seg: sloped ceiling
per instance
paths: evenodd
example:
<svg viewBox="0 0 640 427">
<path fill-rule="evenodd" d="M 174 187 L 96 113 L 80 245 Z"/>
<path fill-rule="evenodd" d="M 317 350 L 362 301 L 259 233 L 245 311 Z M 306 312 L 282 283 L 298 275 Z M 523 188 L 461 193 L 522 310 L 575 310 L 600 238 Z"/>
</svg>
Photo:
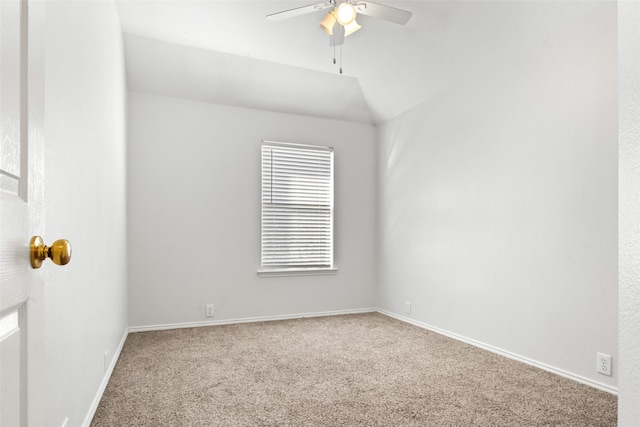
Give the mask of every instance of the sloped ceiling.
<svg viewBox="0 0 640 427">
<path fill-rule="evenodd" d="M 383 122 L 475 75 L 486 73 L 518 54 L 548 40 L 552 35 L 603 6 L 603 1 L 400 1 L 380 0 L 376 2 L 412 11 L 413 16 L 407 25 L 401 26 L 365 16 L 357 17 L 363 28 L 346 39 L 341 51 L 335 51 L 339 63 L 342 56 L 343 74 L 339 74 L 339 64 L 333 65 L 334 50 L 329 44 L 329 37 L 319 29 L 317 23 L 327 13 L 322 11 L 278 22 L 266 21 L 266 14 L 316 3 L 312 1 L 217 1 L 117 0 L 124 37 L 129 89 L 228 105 L 370 123 Z"/>
<path fill-rule="evenodd" d="M 224 53 L 125 34 L 125 60 L 127 65 L 129 89 L 134 91 L 242 107 L 367 123 L 372 121 L 369 109 L 357 79 L 353 77 L 343 76 Z"/>
</svg>

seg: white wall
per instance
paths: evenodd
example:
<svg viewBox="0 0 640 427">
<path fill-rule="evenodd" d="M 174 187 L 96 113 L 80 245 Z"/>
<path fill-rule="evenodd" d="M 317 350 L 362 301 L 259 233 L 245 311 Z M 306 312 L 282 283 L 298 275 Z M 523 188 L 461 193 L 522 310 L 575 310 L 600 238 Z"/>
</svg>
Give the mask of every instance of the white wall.
<svg viewBox="0 0 640 427">
<path fill-rule="evenodd" d="M 126 94 L 121 34 L 115 5 L 111 1 L 89 2 L 48 1 L 46 8 L 45 154 L 45 239 L 48 244 L 58 238 L 68 238 L 73 248 L 71 263 L 66 266 L 45 265 L 46 394 L 47 398 L 46 426 L 60 427 L 68 416 L 67 426 L 81 426 L 90 413 L 104 377 L 104 352 L 112 360 L 127 328 L 125 171 Z"/>
<path fill-rule="evenodd" d="M 623 1 L 618 3 L 619 84 L 618 88 L 619 134 L 619 346 L 620 360 L 618 421 L 620 426 L 636 426 L 640 417 L 640 338 L 640 261 L 640 186 L 640 49 L 640 3 L 633 1 Z"/>
<path fill-rule="evenodd" d="M 279 316 L 328 311 L 374 308 L 375 259 L 375 129 L 369 125 L 246 109 L 137 93 L 129 93 L 128 161 L 129 287 L 129 318 L 131 327 L 142 327 L 269 316 Z M 311 144 L 326 144 L 335 147 L 335 222 L 337 276 L 258 278 L 255 270 L 260 266 L 260 145 L 262 139 Z M 215 304 L 215 319 L 205 319 L 204 305 Z"/>
<path fill-rule="evenodd" d="M 616 4 L 602 4 L 598 11 L 534 49 L 525 50 L 487 75 L 479 75 L 462 85 L 425 102 L 380 127 L 379 171 L 380 261 L 378 300 L 380 308 L 404 317 L 406 300 L 412 303 L 412 320 L 476 341 L 613 389 L 617 383 L 617 189 Z M 596 351 L 613 355 L 613 378 L 595 374 Z"/>
</svg>

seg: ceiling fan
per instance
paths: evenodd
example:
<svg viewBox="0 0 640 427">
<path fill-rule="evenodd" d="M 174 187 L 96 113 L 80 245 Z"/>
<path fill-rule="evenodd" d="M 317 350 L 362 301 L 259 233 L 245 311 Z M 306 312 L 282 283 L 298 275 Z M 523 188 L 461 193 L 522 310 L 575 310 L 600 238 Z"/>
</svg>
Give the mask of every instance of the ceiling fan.
<svg viewBox="0 0 640 427">
<path fill-rule="evenodd" d="M 362 27 L 355 21 L 358 14 L 366 15 L 402 25 L 406 24 L 412 16 L 412 12 L 364 0 L 327 0 L 323 2 L 296 8 L 267 15 L 266 18 L 271 21 L 276 21 L 290 18 L 305 14 L 327 9 L 331 9 L 328 13 L 319 23 L 320 28 L 330 36 L 330 42 L 331 46 L 343 45 L 345 37 L 353 33 Z"/>
</svg>

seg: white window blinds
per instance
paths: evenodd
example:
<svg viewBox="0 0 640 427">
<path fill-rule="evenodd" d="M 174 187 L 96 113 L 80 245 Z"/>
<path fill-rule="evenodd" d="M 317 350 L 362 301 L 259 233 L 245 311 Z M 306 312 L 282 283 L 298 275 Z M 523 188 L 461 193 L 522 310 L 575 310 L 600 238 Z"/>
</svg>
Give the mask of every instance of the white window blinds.
<svg viewBox="0 0 640 427">
<path fill-rule="evenodd" d="M 333 148 L 326 147 L 279 143 L 264 141 L 262 147 L 262 269 L 303 268 L 331 268 L 333 264 Z"/>
</svg>

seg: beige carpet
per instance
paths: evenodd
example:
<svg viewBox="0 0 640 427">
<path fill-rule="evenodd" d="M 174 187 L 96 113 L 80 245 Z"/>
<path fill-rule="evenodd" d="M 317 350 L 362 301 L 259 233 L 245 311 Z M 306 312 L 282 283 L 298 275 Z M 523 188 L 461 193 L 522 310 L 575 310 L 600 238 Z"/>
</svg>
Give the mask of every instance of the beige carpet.
<svg viewBox="0 0 640 427">
<path fill-rule="evenodd" d="M 613 426 L 617 425 L 617 398 L 612 395 L 379 314 L 364 314 L 138 333 L 130 334 L 92 423 L 93 427 L 104 426 Z"/>
</svg>

